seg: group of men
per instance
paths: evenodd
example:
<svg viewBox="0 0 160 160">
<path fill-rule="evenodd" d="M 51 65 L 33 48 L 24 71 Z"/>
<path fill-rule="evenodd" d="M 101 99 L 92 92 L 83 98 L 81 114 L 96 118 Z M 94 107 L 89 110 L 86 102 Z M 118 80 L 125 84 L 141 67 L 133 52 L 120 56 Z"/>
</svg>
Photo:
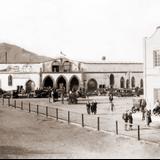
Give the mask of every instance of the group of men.
<svg viewBox="0 0 160 160">
<path fill-rule="evenodd" d="M 97 102 L 95 101 L 91 103 L 89 102 L 88 101 L 86 105 L 87 109 L 87 112 L 89 115 L 92 114 L 96 115 L 97 113 Z"/>
</svg>

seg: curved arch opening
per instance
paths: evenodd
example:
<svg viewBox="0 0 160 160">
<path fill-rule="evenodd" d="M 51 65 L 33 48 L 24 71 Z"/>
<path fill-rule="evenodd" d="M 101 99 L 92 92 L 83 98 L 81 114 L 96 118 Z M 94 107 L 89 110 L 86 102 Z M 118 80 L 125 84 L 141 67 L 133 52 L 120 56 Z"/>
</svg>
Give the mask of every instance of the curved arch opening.
<svg viewBox="0 0 160 160">
<path fill-rule="evenodd" d="M 59 89 L 63 89 L 64 87 L 66 91 L 66 83 L 67 85 L 66 80 L 63 76 L 60 76 L 57 80 L 57 88 Z"/>
<path fill-rule="evenodd" d="M 35 83 L 31 80 L 30 80 L 26 82 L 26 93 L 30 93 L 34 91 L 35 91 Z"/>
<path fill-rule="evenodd" d="M 123 76 L 120 81 L 120 88 L 124 89 L 125 87 L 125 80 Z"/>
<path fill-rule="evenodd" d="M 51 77 L 49 76 L 48 76 L 44 79 L 43 83 L 43 87 L 46 88 L 53 88 L 53 81 Z"/>
<path fill-rule="evenodd" d="M 110 87 L 113 88 L 115 83 L 114 76 L 112 73 L 110 76 Z"/>
<path fill-rule="evenodd" d="M 132 77 L 131 82 L 132 89 L 133 88 L 135 88 L 135 77 Z"/>
<path fill-rule="evenodd" d="M 79 81 L 77 77 L 75 76 L 74 75 L 71 79 L 70 84 L 70 90 L 73 91 L 77 91 L 79 88 Z"/>
<path fill-rule="evenodd" d="M 98 85 L 96 80 L 94 79 L 90 79 L 88 82 L 87 87 L 89 92 L 93 92 L 93 91 L 97 90 Z"/>
</svg>

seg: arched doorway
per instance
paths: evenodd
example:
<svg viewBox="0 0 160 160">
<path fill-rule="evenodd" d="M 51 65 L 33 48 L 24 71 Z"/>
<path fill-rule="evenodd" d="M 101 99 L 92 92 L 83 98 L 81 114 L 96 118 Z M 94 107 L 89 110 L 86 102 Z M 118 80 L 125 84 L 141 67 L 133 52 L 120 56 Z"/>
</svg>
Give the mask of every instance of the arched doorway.
<svg viewBox="0 0 160 160">
<path fill-rule="evenodd" d="M 92 91 L 90 92 L 97 90 L 98 85 L 96 80 L 94 79 L 92 79 L 88 81 L 88 86 L 87 84 L 88 91 Z"/>
<path fill-rule="evenodd" d="M 143 88 L 144 87 L 144 83 L 142 78 L 140 81 L 140 88 Z"/>
<path fill-rule="evenodd" d="M 49 76 L 48 76 L 44 79 L 43 83 L 43 87 L 46 88 L 53 88 L 53 81 L 51 77 Z"/>
<path fill-rule="evenodd" d="M 62 76 L 60 76 L 57 80 L 57 88 L 60 89 L 65 88 L 66 91 L 66 83 L 67 85 L 65 78 Z"/>
<path fill-rule="evenodd" d="M 132 89 L 133 88 L 135 88 L 135 77 L 132 77 L 131 82 Z"/>
<path fill-rule="evenodd" d="M 114 86 L 115 81 L 114 80 L 114 75 L 112 73 L 110 76 L 110 87 L 113 88 Z"/>
<path fill-rule="evenodd" d="M 120 88 L 125 88 L 125 80 L 123 76 L 120 81 Z"/>
<path fill-rule="evenodd" d="M 126 84 L 126 88 L 129 89 L 130 87 L 130 83 L 129 79 L 127 79 Z"/>
<path fill-rule="evenodd" d="M 26 84 L 26 93 L 31 93 L 29 92 L 35 91 L 35 83 L 31 80 L 29 80 Z"/>
<path fill-rule="evenodd" d="M 75 76 L 73 76 L 70 81 L 70 90 L 73 91 L 73 90 L 77 91 L 79 88 L 79 81 L 77 77 Z"/>
</svg>

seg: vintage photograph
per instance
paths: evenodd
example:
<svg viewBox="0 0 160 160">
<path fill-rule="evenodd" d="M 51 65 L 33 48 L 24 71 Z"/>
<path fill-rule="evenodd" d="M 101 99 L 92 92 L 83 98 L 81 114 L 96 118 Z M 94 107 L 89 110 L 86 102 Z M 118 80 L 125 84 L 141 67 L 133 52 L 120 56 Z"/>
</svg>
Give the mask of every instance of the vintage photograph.
<svg viewBox="0 0 160 160">
<path fill-rule="evenodd" d="M 160 0 L 0 0 L 0 159 L 160 159 L 160 8 Z"/>
</svg>

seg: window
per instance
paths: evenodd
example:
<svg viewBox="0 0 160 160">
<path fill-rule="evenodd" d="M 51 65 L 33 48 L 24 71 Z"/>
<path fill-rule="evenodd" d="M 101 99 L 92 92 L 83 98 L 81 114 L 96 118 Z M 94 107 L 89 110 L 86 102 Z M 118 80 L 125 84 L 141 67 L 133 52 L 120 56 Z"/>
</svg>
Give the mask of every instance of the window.
<svg viewBox="0 0 160 160">
<path fill-rule="evenodd" d="M 8 77 L 8 86 L 12 86 L 13 84 L 13 78 L 10 74 Z"/>
<path fill-rule="evenodd" d="M 60 66 L 59 62 L 56 61 L 52 63 L 52 72 L 55 73 L 59 73 L 59 66 Z"/>
<path fill-rule="evenodd" d="M 120 81 L 120 88 L 125 88 L 125 80 L 123 76 Z"/>
<path fill-rule="evenodd" d="M 154 62 L 153 61 L 154 67 L 160 66 L 160 50 L 155 50 L 157 51 L 153 51 L 153 60 Z"/>
<path fill-rule="evenodd" d="M 132 88 L 135 88 L 135 77 L 132 77 L 131 82 Z"/>
<path fill-rule="evenodd" d="M 71 63 L 67 61 L 66 62 L 65 61 L 63 65 L 64 69 L 64 72 L 70 72 L 71 70 Z"/>
</svg>

